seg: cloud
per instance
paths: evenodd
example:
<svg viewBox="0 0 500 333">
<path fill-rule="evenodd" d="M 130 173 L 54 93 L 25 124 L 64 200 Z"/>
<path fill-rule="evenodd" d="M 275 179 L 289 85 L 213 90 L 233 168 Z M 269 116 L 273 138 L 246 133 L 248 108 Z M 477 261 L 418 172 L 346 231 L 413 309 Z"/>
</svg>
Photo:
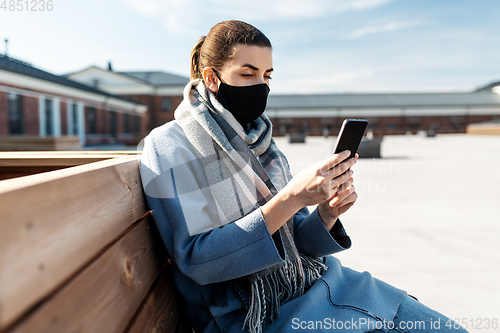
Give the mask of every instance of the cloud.
<svg viewBox="0 0 500 333">
<path fill-rule="evenodd" d="M 380 25 L 359 28 L 355 30 L 348 35 L 348 39 L 352 39 L 361 38 L 367 35 L 380 33 L 391 32 L 423 24 L 419 21 L 410 21 L 408 22 L 391 22 Z"/>
<path fill-rule="evenodd" d="M 359 11 L 371 9 L 388 4 L 395 0 L 332 0 L 328 1 L 320 0 L 277 0 L 273 1 L 265 0 L 255 0 L 250 3 L 237 1 L 231 2 L 224 0 L 193 0 L 189 1 L 179 0 L 124 0 L 141 14 L 163 24 L 171 33 L 183 35 L 191 34 L 198 30 L 197 27 L 204 25 L 204 20 L 217 20 L 233 18 L 257 22 L 268 21 L 291 20 L 317 18 L 339 14 L 348 11 Z"/>
</svg>

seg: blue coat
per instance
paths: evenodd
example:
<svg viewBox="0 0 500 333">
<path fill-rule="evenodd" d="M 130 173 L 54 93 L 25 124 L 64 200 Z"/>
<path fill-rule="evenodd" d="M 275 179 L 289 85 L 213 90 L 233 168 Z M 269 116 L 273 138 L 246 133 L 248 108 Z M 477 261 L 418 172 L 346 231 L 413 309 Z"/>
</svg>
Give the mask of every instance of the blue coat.
<svg viewBox="0 0 500 333">
<path fill-rule="evenodd" d="M 196 164 L 192 146 L 177 123 L 172 121 L 154 129 L 145 139 L 140 168 L 142 182 L 149 207 L 160 234 L 175 264 L 174 279 L 179 292 L 186 301 L 188 314 L 196 332 L 241 332 L 246 313 L 245 306 L 249 290 L 240 278 L 282 262 L 279 246 L 267 230 L 260 208 L 238 220 L 218 228 L 206 230 L 191 236 L 183 216 L 178 195 L 178 179 L 182 179 L 182 186 L 196 188 L 204 176 Z M 376 323 L 388 322 L 393 319 L 406 293 L 373 277 L 367 272 L 360 273 L 342 266 L 338 260 L 330 255 L 351 247 L 350 238 L 346 235 L 341 222 L 337 221 L 335 230 L 330 233 L 321 221 L 316 210 L 309 214 L 307 207 L 296 213 L 294 228 L 295 243 L 300 252 L 313 257 L 323 257 L 329 269 L 305 294 L 281 306 L 279 319 L 266 328 L 266 332 L 285 332 L 312 327 L 316 331 L 332 331 L 332 326 L 340 332 L 348 325 L 350 332 L 369 332 Z M 210 300 L 215 284 L 227 280 L 223 291 L 227 297 L 227 305 L 212 305 Z M 201 195 L 188 209 L 199 217 L 201 224 L 206 217 L 207 202 Z M 173 171 L 170 166 L 186 165 L 181 169 L 182 177 L 173 177 Z"/>
</svg>

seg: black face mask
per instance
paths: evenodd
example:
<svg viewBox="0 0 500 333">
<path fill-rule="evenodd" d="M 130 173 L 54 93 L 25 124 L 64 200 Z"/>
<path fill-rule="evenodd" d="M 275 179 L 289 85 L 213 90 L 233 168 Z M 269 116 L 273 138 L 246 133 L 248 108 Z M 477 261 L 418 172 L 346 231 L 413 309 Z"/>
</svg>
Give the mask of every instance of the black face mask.
<svg viewBox="0 0 500 333">
<path fill-rule="evenodd" d="M 249 123 L 260 117 L 266 108 L 268 95 L 270 90 L 269 86 L 265 83 L 258 84 L 250 86 L 235 86 L 229 85 L 223 82 L 217 72 L 213 70 L 221 82 L 216 97 L 219 102 L 227 109 L 244 128 Z"/>
</svg>

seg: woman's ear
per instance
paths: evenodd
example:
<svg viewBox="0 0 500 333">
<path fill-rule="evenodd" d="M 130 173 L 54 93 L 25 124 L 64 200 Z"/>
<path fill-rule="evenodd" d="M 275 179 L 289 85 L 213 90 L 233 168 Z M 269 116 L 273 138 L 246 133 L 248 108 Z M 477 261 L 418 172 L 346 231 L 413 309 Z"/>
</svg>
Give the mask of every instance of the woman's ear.
<svg viewBox="0 0 500 333">
<path fill-rule="evenodd" d="M 219 81 L 211 67 L 205 67 L 202 72 L 203 79 L 205 83 L 209 90 L 210 90 L 214 93 L 218 93 L 218 81 Z"/>
</svg>

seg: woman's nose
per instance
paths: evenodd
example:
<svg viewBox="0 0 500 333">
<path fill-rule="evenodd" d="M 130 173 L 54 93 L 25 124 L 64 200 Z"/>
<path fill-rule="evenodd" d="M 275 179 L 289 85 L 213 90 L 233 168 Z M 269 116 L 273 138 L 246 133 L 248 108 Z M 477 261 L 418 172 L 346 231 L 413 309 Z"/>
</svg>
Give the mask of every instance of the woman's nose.
<svg viewBox="0 0 500 333">
<path fill-rule="evenodd" d="M 263 76 L 259 76 L 258 79 L 258 83 L 267 83 L 266 80 L 267 79 Z"/>
</svg>

